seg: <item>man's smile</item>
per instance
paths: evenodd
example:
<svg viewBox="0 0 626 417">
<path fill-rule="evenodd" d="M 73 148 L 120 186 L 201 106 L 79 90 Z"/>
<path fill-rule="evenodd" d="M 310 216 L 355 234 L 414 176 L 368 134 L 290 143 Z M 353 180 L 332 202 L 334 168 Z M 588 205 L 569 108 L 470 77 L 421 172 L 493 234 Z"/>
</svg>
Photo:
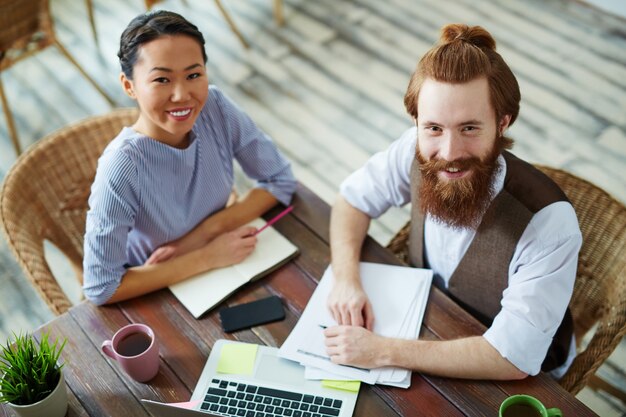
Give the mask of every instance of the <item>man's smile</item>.
<svg viewBox="0 0 626 417">
<path fill-rule="evenodd" d="M 451 180 L 456 179 L 464 178 L 466 176 L 470 173 L 470 170 L 466 169 L 461 169 L 457 167 L 450 167 L 439 171 L 439 176 L 445 179 Z"/>
</svg>

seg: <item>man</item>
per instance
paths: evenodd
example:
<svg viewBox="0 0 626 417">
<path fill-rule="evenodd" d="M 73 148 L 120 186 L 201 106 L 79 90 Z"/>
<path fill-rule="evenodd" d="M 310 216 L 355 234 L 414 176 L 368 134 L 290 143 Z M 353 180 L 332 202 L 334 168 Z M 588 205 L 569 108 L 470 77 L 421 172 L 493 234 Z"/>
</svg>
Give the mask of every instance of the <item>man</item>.
<svg viewBox="0 0 626 417">
<path fill-rule="evenodd" d="M 405 96 L 405 107 L 416 123 L 385 151 L 375 155 L 360 169 L 345 180 L 331 216 L 331 253 L 335 284 L 328 301 L 329 309 L 339 325 L 325 330 L 327 350 L 333 362 L 362 367 L 396 366 L 447 377 L 486 379 L 520 379 L 543 370 L 558 378 L 565 373 L 575 354 L 571 317 L 567 309 L 574 283 L 578 253 L 582 240 L 574 210 L 561 190 L 545 175 L 506 151 L 514 142 L 503 134 L 519 113 L 520 91 L 515 77 L 495 48 L 495 41 L 488 32 L 479 26 L 449 25 L 443 28 L 440 43 L 425 54 L 412 77 Z M 412 202 L 412 215 L 409 254 L 412 265 L 433 269 L 435 283 L 488 327 L 484 335 L 448 341 L 426 341 L 383 338 L 371 332 L 375 316 L 361 284 L 358 269 L 360 250 L 371 219 L 379 216 L 392 205 L 400 206 Z"/>
</svg>

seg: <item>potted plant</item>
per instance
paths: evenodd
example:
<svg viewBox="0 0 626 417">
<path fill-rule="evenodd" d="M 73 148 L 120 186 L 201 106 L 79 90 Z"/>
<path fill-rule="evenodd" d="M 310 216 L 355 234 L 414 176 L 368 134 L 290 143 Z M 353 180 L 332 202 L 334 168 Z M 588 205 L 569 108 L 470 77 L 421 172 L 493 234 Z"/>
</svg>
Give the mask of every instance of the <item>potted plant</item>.
<svg viewBox="0 0 626 417">
<path fill-rule="evenodd" d="M 23 417 L 45 416 L 54 417 L 60 417 L 65 416 L 68 403 L 65 382 L 62 370 L 63 365 L 58 364 L 59 356 L 66 343 L 66 338 L 60 345 L 58 339 L 51 344 L 48 338 L 48 333 L 43 333 L 39 344 L 32 335 L 14 335 L 14 342 L 8 341 L 6 345 L 1 347 L 0 356 L 0 402 L 7 403 L 19 415 Z"/>
</svg>

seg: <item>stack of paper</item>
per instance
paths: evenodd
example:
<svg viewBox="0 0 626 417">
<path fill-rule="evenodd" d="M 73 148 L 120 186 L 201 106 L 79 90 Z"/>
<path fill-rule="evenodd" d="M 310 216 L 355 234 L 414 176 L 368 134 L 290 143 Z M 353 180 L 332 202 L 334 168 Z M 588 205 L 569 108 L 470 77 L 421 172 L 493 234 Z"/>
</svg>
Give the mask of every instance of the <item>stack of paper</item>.
<svg viewBox="0 0 626 417">
<path fill-rule="evenodd" d="M 337 325 L 327 307 L 327 300 L 333 285 L 334 278 L 330 267 L 328 267 L 297 324 L 279 351 L 279 356 L 299 362 L 306 367 L 305 375 L 307 379 L 358 380 L 371 384 L 376 383 L 406 388 L 410 385 L 410 371 L 398 368 L 361 369 L 332 363 L 325 350 L 323 328 Z M 417 339 L 420 329 L 432 280 L 432 270 L 367 263 L 361 263 L 360 270 L 362 285 L 372 305 L 375 319 L 373 332 L 386 337 L 410 339 Z"/>
</svg>

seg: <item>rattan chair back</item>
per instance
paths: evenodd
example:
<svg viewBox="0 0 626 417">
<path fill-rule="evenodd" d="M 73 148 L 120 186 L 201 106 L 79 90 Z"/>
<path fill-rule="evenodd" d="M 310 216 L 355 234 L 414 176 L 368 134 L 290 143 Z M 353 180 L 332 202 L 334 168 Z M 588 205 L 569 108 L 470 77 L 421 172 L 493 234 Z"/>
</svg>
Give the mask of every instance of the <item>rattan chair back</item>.
<svg viewBox="0 0 626 417">
<path fill-rule="evenodd" d="M 568 371 L 559 383 L 571 393 L 576 394 L 585 386 L 588 380 L 617 346 L 626 332 L 626 207 L 601 189 L 587 181 L 561 170 L 543 166 L 537 166 L 555 181 L 567 195 L 575 209 L 583 238 L 583 244 L 579 254 L 577 274 L 573 295 L 569 305 L 574 321 L 574 327 L 579 353 Z M 582 338 L 593 328 L 593 336 L 583 351 L 581 347 Z"/>
<path fill-rule="evenodd" d="M 5 178 L 0 195 L 0 222 L 10 247 L 26 275 L 53 312 L 60 315 L 70 307 L 71 303 L 52 274 L 44 257 L 44 240 L 49 240 L 65 254 L 77 271 L 82 271 L 83 243 L 88 196 L 95 175 L 98 158 L 107 144 L 118 134 L 122 127 L 130 125 L 136 120 L 138 114 L 136 109 L 119 109 L 105 115 L 93 117 L 61 129 L 43 138 L 21 155 Z"/>
<path fill-rule="evenodd" d="M 576 280 L 573 295 L 569 306 L 574 320 L 575 334 L 579 352 L 568 371 L 560 381 L 561 385 L 572 394 L 578 393 L 605 360 L 613 351 L 626 333 L 626 207 L 598 187 L 587 181 L 561 170 L 543 166 L 537 166 L 557 183 L 567 195 L 575 209 L 583 238 L 583 243 L 579 256 Z M 408 243 L 410 224 L 406 224 L 391 241 L 388 246 L 403 262 L 408 263 Z M 592 329 L 593 335 L 586 347 L 581 346 L 582 338 Z"/>
</svg>

